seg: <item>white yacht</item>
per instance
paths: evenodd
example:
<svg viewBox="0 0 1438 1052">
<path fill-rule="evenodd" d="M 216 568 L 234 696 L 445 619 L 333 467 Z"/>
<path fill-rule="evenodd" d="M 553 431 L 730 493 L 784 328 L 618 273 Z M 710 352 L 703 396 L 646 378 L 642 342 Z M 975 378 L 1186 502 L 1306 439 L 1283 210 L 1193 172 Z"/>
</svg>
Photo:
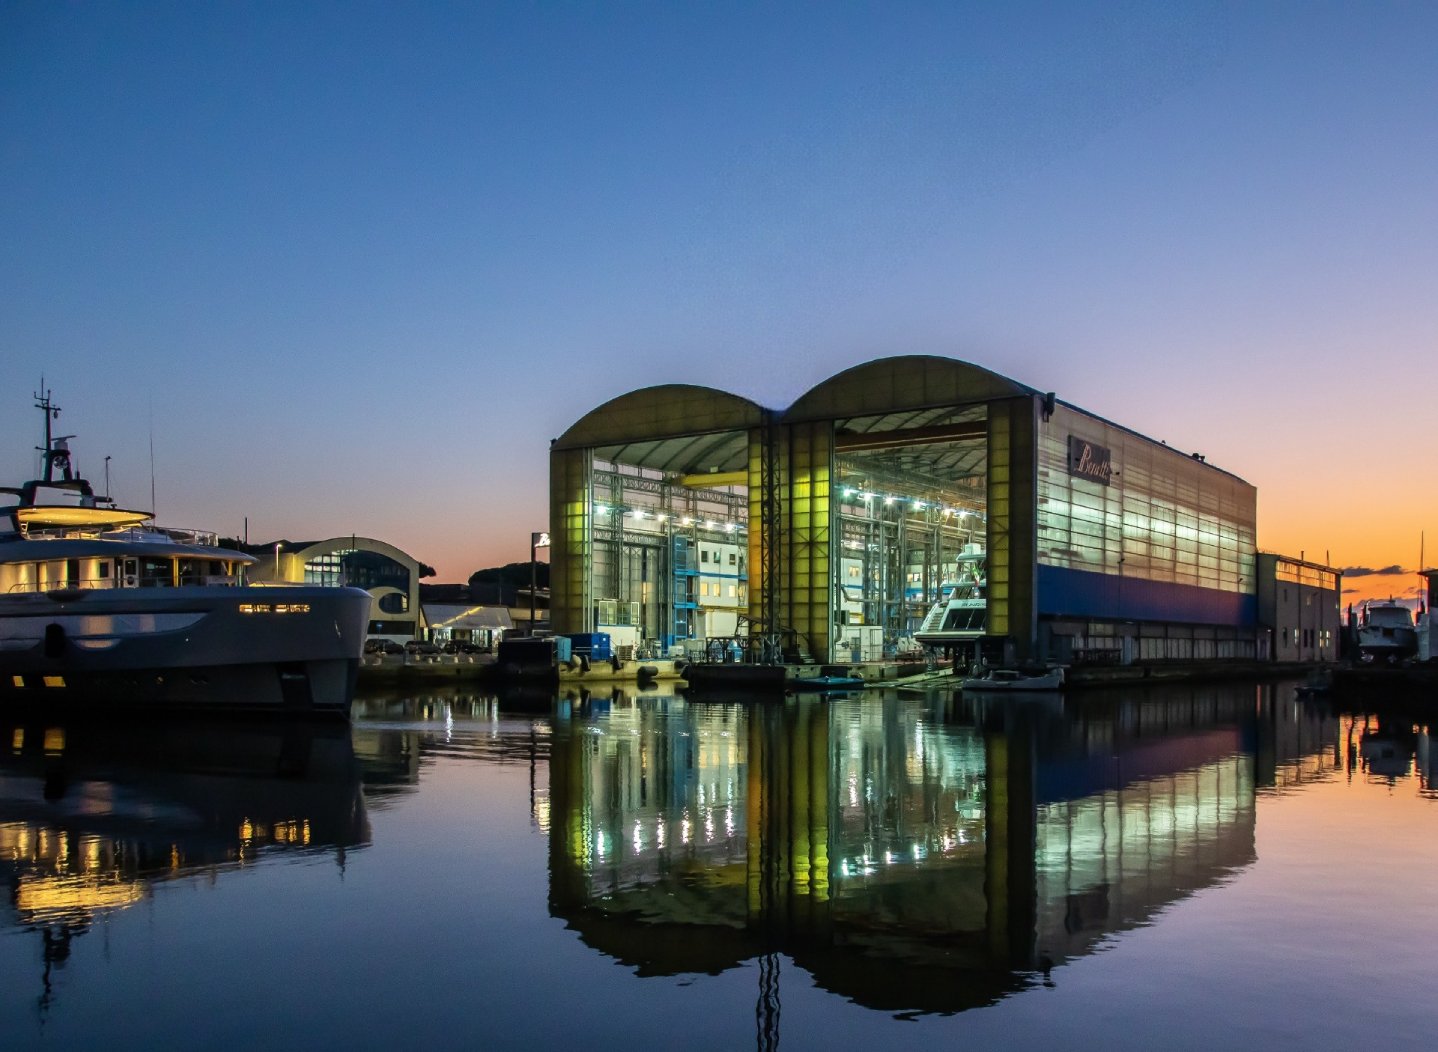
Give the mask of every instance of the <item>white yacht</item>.
<svg viewBox="0 0 1438 1052">
<path fill-rule="evenodd" d="M 135 705 L 348 715 L 367 626 L 371 596 L 361 589 L 312 586 L 246 586 L 243 575 L 254 556 L 218 546 L 216 535 L 157 527 L 150 513 L 119 508 L 73 471 L 67 436 L 52 436 L 51 423 L 60 413 L 47 392 L 35 397 L 45 417 L 42 477 L 19 487 L 0 487 L 0 705 L 27 699 L 65 700 L 96 709 Z"/>
<path fill-rule="evenodd" d="M 943 585 L 940 599 L 933 606 L 918 629 L 913 634 L 916 641 L 927 646 L 950 647 L 979 640 L 984 636 L 986 617 L 986 554 L 979 545 L 969 544 L 958 556 L 954 582 Z"/>
<path fill-rule="evenodd" d="M 1366 662 L 1396 663 L 1415 655 L 1419 648 L 1411 610 L 1396 601 L 1369 600 L 1361 605 L 1357 629 L 1357 644 L 1360 660 Z"/>
</svg>

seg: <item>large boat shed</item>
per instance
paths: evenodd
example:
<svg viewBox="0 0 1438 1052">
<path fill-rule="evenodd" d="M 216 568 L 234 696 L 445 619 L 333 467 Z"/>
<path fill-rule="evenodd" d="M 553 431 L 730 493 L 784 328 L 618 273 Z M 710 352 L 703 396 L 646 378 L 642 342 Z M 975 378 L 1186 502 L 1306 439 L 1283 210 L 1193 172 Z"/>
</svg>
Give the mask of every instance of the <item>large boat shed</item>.
<svg viewBox="0 0 1438 1052">
<path fill-rule="evenodd" d="M 1258 640 L 1254 486 L 1209 463 L 977 365 L 943 357 L 909 356 L 876 360 L 842 372 L 814 387 L 783 411 L 720 390 L 682 385 L 653 386 L 618 397 L 578 419 L 551 447 L 551 621 L 557 633 L 607 632 L 638 651 L 718 651 L 751 659 L 878 660 L 928 645 L 991 661 L 1054 660 L 1079 663 L 1254 658 Z M 957 631 L 944 630 L 944 609 L 962 592 L 980 612 Z"/>
</svg>

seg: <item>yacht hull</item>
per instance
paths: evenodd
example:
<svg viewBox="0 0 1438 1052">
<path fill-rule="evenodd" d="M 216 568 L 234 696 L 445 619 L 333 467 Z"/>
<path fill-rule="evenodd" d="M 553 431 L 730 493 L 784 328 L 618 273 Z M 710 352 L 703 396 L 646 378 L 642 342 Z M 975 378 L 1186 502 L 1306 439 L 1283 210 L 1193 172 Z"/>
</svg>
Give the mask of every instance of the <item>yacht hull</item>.
<svg viewBox="0 0 1438 1052">
<path fill-rule="evenodd" d="M 76 591 L 0 597 L 0 700 L 62 702 L 89 708 L 113 709 L 132 705 L 225 711 L 248 710 L 276 713 L 349 715 L 369 615 L 370 595 L 360 589 L 301 587 L 262 588 L 202 587 Z"/>
</svg>

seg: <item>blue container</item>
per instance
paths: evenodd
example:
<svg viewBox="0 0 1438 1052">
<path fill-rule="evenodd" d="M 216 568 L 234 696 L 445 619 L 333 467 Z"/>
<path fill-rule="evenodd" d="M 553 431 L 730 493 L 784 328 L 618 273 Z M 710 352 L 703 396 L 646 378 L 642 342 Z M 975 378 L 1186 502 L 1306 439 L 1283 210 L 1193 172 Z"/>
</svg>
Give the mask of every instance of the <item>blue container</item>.
<svg viewBox="0 0 1438 1052">
<path fill-rule="evenodd" d="M 572 654 L 577 655 L 583 655 L 591 661 L 609 661 L 613 655 L 610 635 L 606 633 L 578 633 L 567 636 L 572 646 Z"/>
<path fill-rule="evenodd" d="M 571 659 L 572 647 L 572 640 L 566 636 L 560 636 L 555 639 L 557 650 L 557 660 L 562 664 L 567 662 Z"/>
</svg>

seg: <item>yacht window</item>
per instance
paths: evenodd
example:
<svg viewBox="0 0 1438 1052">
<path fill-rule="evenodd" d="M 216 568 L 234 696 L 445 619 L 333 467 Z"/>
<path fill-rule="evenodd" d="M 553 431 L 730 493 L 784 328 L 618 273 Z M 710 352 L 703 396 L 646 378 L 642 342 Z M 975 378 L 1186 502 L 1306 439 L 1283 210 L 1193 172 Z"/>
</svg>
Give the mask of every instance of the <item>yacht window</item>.
<svg viewBox="0 0 1438 1052">
<path fill-rule="evenodd" d="M 140 558 L 140 587 L 173 587 L 173 568 L 170 559 L 147 557 Z"/>
<path fill-rule="evenodd" d="M 107 560 L 101 560 L 97 562 L 97 576 L 101 579 L 108 579 L 110 576 L 110 562 Z"/>
<path fill-rule="evenodd" d="M 64 584 L 69 587 L 77 587 L 80 582 L 80 563 L 78 559 L 68 559 L 65 563 L 65 577 Z"/>
</svg>

